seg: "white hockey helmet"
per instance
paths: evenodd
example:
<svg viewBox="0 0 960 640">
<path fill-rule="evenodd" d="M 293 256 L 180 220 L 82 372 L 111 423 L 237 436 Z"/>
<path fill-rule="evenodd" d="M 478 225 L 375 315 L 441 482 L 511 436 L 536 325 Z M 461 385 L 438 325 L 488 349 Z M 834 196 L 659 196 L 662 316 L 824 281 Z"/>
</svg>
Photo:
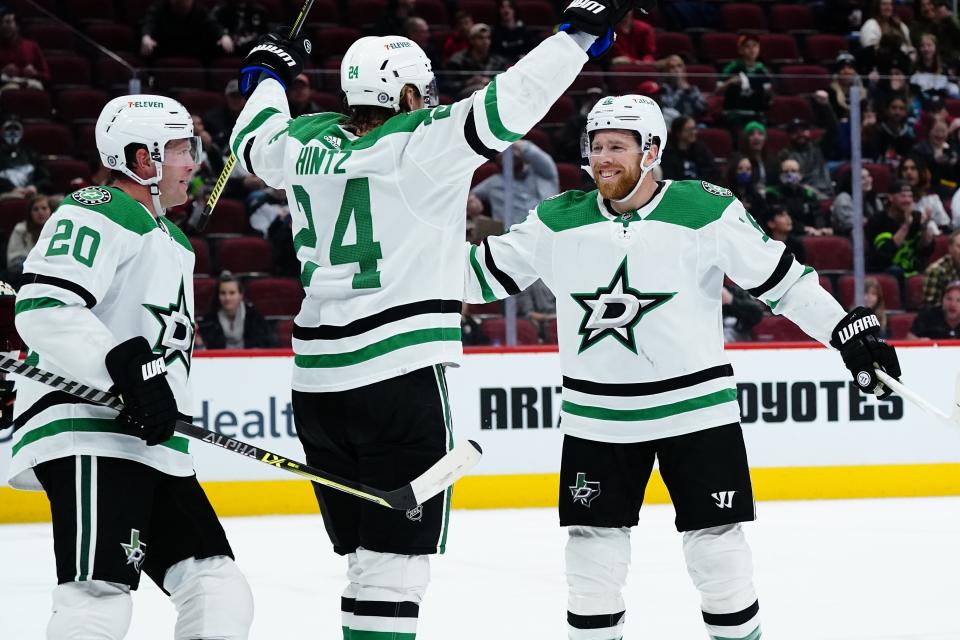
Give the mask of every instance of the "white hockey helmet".
<svg viewBox="0 0 960 640">
<path fill-rule="evenodd" d="M 415 86 L 419 91 L 427 107 L 437 106 L 438 98 L 436 83 L 430 59 L 415 42 L 400 36 L 369 36 L 360 38 L 351 45 L 342 59 L 340 74 L 341 87 L 345 94 L 348 106 L 372 105 L 389 108 L 396 112 L 400 110 L 401 89 L 408 84 Z"/>
<path fill-rule="evenodd" d="M 641 175 L 633 190 L 620 202 L 629 200 L 636 192 L 647 173 L 660 163 L 667 140 L 667 128 L 659 105 L 651 98 L 641 95 L 630 94 L 608 97 L 598 101 L 588 114 L 586 127 L 581 138 L 581 150 L 589 169 L 593 132 L 614 128 L 636 132 L 641 151 L 644 156 L 654 143 L 658 145 L 658 154 L 648 165 L 641 165 Z"/>
</svg>

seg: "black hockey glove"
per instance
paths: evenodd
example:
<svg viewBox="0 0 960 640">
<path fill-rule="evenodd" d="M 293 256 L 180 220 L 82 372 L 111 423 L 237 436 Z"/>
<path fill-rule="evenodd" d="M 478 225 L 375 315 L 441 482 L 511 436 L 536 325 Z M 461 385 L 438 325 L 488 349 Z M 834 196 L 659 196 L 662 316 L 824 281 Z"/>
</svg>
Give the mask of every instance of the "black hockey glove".
<svg viewBox="0 0 960 640">
<path fill-rule="evenodd" d="M 303 70 L 303 60 L 308 57 L 312 49 L 310 41 L 304 35 L 292 41 L 275 34 L 267 34 L 259 39 L 243 61 L 239 78 L 239 89 L 244 97 L 249 97 L 261 79 L 271 77 L 280 82 L 286 89 L 291 86 L 292 82 Z"/>
<path fill-rule="evenodd" d="M 574 0 L 563 10 L 561 30 L 565 30 L 564 25 L 568 24 L 573 28 L 594 35 L 599 38 L 612 37 L 612 31 L 620 21 L 634 5 L 633 0 Z"/>
<path fill-rule="evenodd" d="M 162 356 L 153 353 L 146 339 L 139 336 L 121 343 L 108 352 L 104 362 L 114 383 L 113 391 L 119 394 L 125 406 L 118 419 L 131 429 L 132 433 L 145 440 L 147 445 L 156 445 L 166 441 L 173 435 L 178 414 L 176 401 L 166 378 L 166 367 Z"/>
<path fill-rule="evenodd" d="M 839 350 L 844 363 L 852 374 L 855 382 L 864 392 L 876 394 L 880 399 L 890 395 L 892 391 L 878 379 L 874 369 L 879 368 L 894 378 L 899 379 L 901 371 L 895 350 L 880 337 L 880 321 L 873 312 L 864 307 L 857 307 L 848 313 L 833 330 L 830 345 Z"/>
</svg>

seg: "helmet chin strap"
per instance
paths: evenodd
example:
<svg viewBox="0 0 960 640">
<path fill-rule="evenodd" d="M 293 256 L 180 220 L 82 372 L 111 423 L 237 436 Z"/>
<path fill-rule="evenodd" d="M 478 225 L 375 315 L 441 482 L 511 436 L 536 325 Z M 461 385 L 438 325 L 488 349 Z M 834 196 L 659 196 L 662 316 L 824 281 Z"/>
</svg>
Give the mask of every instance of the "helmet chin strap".
<svg viewBox="0 0 960 640">
<path fill-rule="evenodd" d="M 154 209 L 158 217 L 164 216 L 165 210 L 161 205 L 159 197 L 160 193 L 158 183 L 154 183 L 149 185 L 149 189 Z"/>
<path fill-rule="evenodd" d="M 640 176 L 632 190 L 624 197 L 620 199 L 612 200 L 612 202 L 621 205 L 625 204 L 635 196 L 646 176 L 659 162 L 655 159 L 649 166 L 645 167 L 641 163 L 641 172 Z"/>
</svg>

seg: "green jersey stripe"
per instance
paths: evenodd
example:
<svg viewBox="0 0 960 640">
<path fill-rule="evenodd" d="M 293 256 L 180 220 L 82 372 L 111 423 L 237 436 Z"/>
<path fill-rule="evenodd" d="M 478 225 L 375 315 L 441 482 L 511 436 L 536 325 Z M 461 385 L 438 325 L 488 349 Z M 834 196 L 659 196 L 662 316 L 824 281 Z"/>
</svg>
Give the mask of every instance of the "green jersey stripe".
<svg viewBox="0 0 960 640">
<path fill-rule="evenodd" d="M 522 138 L 522 134 L 515 133 L 506 128 L 501 119 L 497 104 L 497 94 L 496 79 L 493 79 L 488 85 L 486 90 L 484 103 L 486 116 L 491 133 L 500 140 L 507 142 L 513 142 Z"/>
<path fill-rule="evenodd" d="M 729 388 L 701 396 L 668 404 L 640 409 L 611 409 L 577 404 L 567 401 L 562 401 L 562 410 L 573 415 L 601 420 L 624 421 L 639 421 L 660 419 L 737 400 L 737 394 L 735 389 Z"/>
<path fill-rule="evenodd" d="M 742 638 L 731 638 L 716 636 L 711 635 L 712 640 L 758 640 L 762 637 L 760 628 L 759 626 L 746 636 Z"/>
<path fill-rule="evenodd" d="M 92 519 L 91 515 L 92 502 L 91 489 L 92 475 L 91 470 L 92 460 L 91 456 L 86 455 L 78 457 L 81 467 L 81 484 L 80 488 L 81 496 L 81 529 L 80 554 L 79 563 L 80 569 L 77 581 L 86 581 L 91 575 L 91 557 L 90 548 Z"/>
<path fill-rule="evenodd" d="M 53 308 L 65 306 L 67 304 L 54 298 L 46 297 L 41 297 L 29 299 L 18 300 L 15 305 L 15 315 L 33 310 Z"/>
<path fill-rule="evenodd" d="M 350 640 L 416 640 L 416 633 L 404 633 L 392 631 L 385 632 L 377 631 L 359 630 L 351 627 L 349 636 Z"/>
<path fill-rule="evenodd" d="M 25 433 L 21 439 L 12 447 L 11 455 L 15 456 L 23 448 L 44 438 L 67 432 L 85 432 L 129 434 L 127 430 L 114 419 L 110 418 L 63 418 L 31 430 Z M 188 453 L 189 442 L 187 438 L 175 436 L 159 445 L 184 453 Z"/>
<path fill-rule="evenodd" d="M 246 136 L 258 128 L 272 116 L 280 113 L 278 109 L 272 107 L 268 107 L 260 111 L 251 121 L 247 126 L 240 131 L 236 138 L 232 149 L 235 156 L 239 156 L 239 148 Z"/>
<path fill-rule="evenodd" d="M 470 250 L 470 263 L 481 287 L 481 291 L 485 302 L 492 302 L 497 300 L 486 278 L 482 268 L 476 256 L 478 248 L 475 244 Z"/>
<path fill-rule="evenodd" d="M 310 355 L 295 355 L 294 365 L 301 368 L 331 368 L 349 366 L 370 360 L 402 348 L 430 342 L 443 341 L 461 341 L 461 330 L 457 328 L 431 328 L 414 330 L 399 334 L 371 344 L 351 352 L 332 354 Z"/>
</svg>

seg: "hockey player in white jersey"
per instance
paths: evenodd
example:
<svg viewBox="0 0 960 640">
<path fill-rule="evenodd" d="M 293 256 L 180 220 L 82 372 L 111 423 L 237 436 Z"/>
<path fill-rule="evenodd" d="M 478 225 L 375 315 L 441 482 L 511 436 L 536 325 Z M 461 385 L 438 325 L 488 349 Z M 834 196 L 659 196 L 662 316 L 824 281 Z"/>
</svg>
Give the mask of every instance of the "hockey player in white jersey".
<svg viewBox="0 0 960 640">
<path fill-rule="evenodd" d="M 173 435 L 177 417 L 189 421 L 194 406 L 189 381 L 194 334 L 193 251 L 185 235 L 163 215 L 165 208 L 183 203 L 202 148 L 188 112 L 176 101 L 162 96 L 130 95 L 113 99 L 104 107 L 96 125 L 96 142 L 103 164 L 113 170 L 114 183 L 108 187 L 88 187 L 70 194 L 49 220 L 24 265 L 23 283 L 15 303 L 15 327 L 29 350 L 27 362 L 91 387 L 119 393 L 126 407 L 119 413 L 27 379 L 18 382 L 9 482 L 16 488 L 45 491 L 51 504 L 58 584 L 53 593 L 53 613 L 46 632 L 49 640 L 86 639 L 118 640 L 126 635 L 132 612 L 130 591 L 137 589 L 142 569 L 168 594 L 178 613 L 174 639 L 246 640 L 252 617 L 252 596 L 247 582 L 234 563 L 226 536 L 194 473 L 187 439 Z"/>
<path fill-rule="evenodd" d="M 465 234 L 465 208 L 473 171 L 531 129 L 575 78 L 591 52 L 598 55 L 610 45 L 613 27 L 632 5 L 624 0 L 574 2 L 564 13 L 564 31 L 549 37 L 518 63 L 466 100 L 438 107 L 431 61 L 415 43 L 401 36 L 367 37 L 356 40 L 343 57 L 340 79 L 349 114 L 313 114 L 290 119 L 285 89 L 299 71 L 304 44 L 270 36 L 251 51 L 242 68 L 240 85 L 248 100 L 230 139 L 237 161 L 272 187 L 287 189 L 305 297 L 294 326 L 293 405 L 298 433 L 310 464 L 374 486 L 400 486 L 432 466 L 453 444 L 444 366 L 461 361 L 460 314 L 464 279 L 459 247 Z M 344 635 L 368 639 L 413 638 L 429 575 L 429 554 L 442 553 L 446 543 L 450 490 L 403 514 L 314 486 L 333 550 L 348 557 L 348 585 L 342 595 Z"/>
<path fill-rule="evenodd" d="M 823 343 L 837 348 L 857 383 L 866 393 L 889 394 L 875 376 L 874 365 L 897 377 L 900 373 L 895 351 L 879 338 L 879 321 L 863 307 L 847 313 L 819 284 L 817 273 L 796 261 L 783 244 L 768 237 L 729 190 L 701 181 L 654 181 L 650 172 L 659 162 L 668 134 L 658 105 L 649 97 L 629 95 L 601 99 L 588 115 L 583 151 L 599 189 L 589 192 L 569 191 L 543 202 L 508 233 L 466 249 L 466 302 L 479 303 L 508 297 L 541 278 L 556 296 L 563 389 L 561 424 L 564 436 L 559 493 L 560 524 L 567 527 L 568 634 L 571 640 L 615 640 L 622 637 L 626 606 L 621 594 L 630 561 L 630 528 L 635 526 L 655 457 L 672 499 L 689 574 L 700 593 L 703 619 L 710 638 L 753 640 L 760 637 L 759 605 L 752 581 L 751 555 L 739 523 L 756 519 L 732 366 L 724 353 L 720 294 L 725 275 Z"/>
</svg>

